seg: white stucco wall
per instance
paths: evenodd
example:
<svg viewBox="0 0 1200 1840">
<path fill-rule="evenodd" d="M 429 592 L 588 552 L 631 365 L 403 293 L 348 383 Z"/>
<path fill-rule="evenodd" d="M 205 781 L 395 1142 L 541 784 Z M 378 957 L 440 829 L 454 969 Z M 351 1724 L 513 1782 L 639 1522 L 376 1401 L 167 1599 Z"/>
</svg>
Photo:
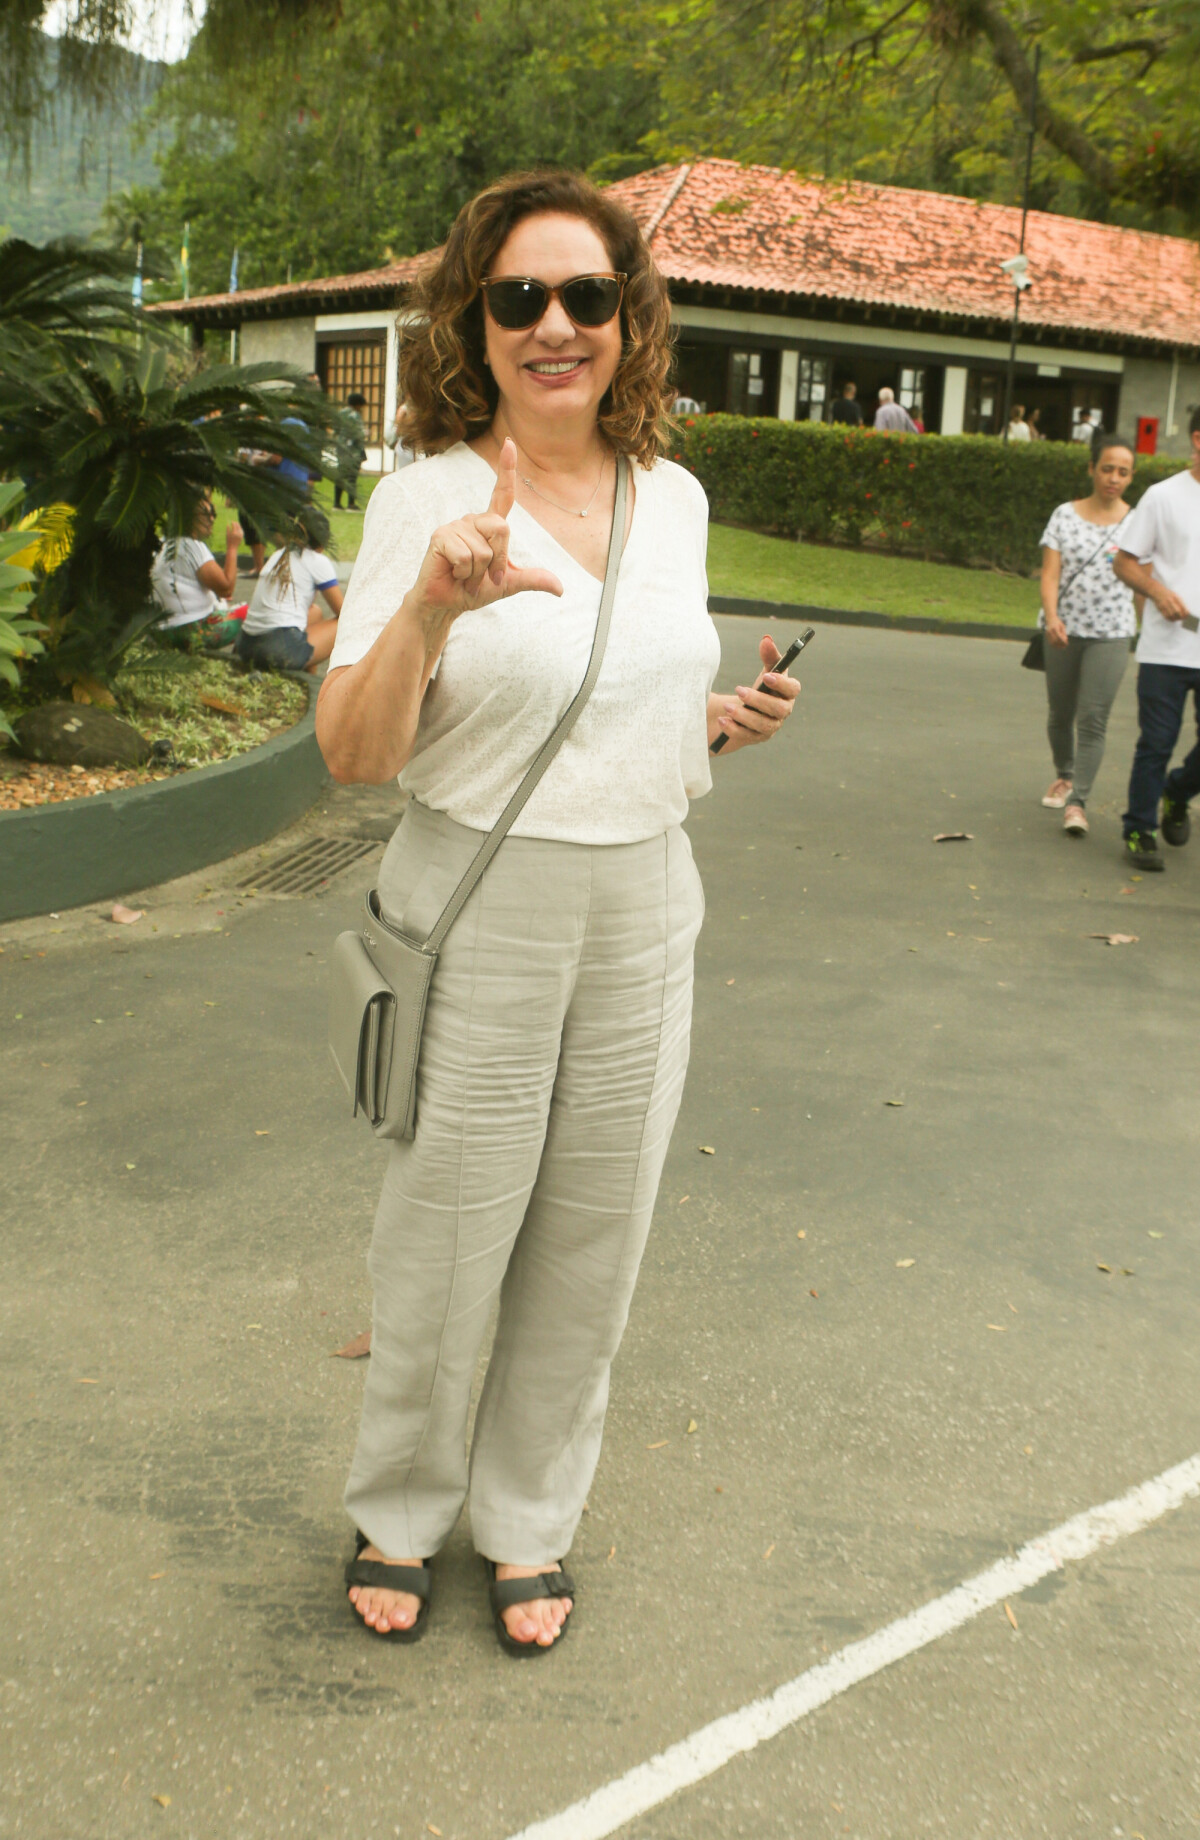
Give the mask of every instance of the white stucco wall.
<svg viewBox="0 0 1200 1840">
<path fill-rule="evenodd" d="M 292 364 L 307 373 L 314 369 L 316 352 L 315 321 L 312 316 L 305 318 L 282 318 L 244 323 L 240 331 L 239 354 L 241 363 L 272 362 Z"/>
<path fill-rule="evenodd" d="M 1159 417 L 1158 452 L 1185 457 L 1190 451 L 1187 423 L 1191 410 L 1200 405 L 1200 362 L 1151 360 L 1132 357 L 1127 359 L 1121 388 L 1119 426 L 1124 431 L 1135 432 L 1138 416 L 1146 415 Z"/>
</svg>

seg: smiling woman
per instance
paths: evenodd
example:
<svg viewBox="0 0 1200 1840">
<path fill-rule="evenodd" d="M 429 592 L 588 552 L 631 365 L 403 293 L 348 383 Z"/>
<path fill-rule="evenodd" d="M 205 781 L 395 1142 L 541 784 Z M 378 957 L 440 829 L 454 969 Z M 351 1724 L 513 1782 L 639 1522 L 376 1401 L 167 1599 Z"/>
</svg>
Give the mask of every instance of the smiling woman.
<svg viewBox="0 0 1200 1840">
<path fill-rule="evenodd" d="M 563 1638 L 577 1589 L 562 1570 L 598 1458 L 612 1362 L 624 1327 L 686 1072 L 694 948 L 704 902 L 681 819 L 710 785 L 709 746 L 723 735 L 726 755 L 778 733 L 800 686 L 784 675 L 724 698 L 710 694 L 719 654 L 705 583 L 707 504 L 695 478 L 661 456 L 669 359 L 667 292 L 633 217 L 580 176 L 555 172 L 507 178 L 465 206 L 421 288 L 401 356 L 407 439 L 425 457 L 376 486 L 318 710 L 318 737 L 335 778 L 378 782 L 399 771 L 412 800 L 382 862 L 369 944 L 386 930 L 433 956 L 410 1136 L 395 1135 L 370 1254 L 375 1293 L 371 1366 L 346 1502 L 359 1533 L 347 1580 L 357 1613 L 379 1636 L 412 1641 L 427 1627 L 431 1556 L 447 1542 L 469 1490 L 473 1536 L 487 1562 L 497 1638 L 510 1655 L 541 1655 Z M 468 1464 L 463 1450 L 472 1375 L 495 1296 L 500 1315 Z M 760 650 L 767 671 L 781 655 L 768 637 Z"/>
</svg>

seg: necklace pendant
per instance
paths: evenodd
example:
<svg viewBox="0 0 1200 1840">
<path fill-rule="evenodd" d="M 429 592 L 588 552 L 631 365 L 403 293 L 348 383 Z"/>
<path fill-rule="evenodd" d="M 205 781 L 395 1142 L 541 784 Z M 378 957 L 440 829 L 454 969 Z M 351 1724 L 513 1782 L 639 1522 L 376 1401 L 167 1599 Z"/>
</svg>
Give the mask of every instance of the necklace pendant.
<svg viewBox="0 0 1200 1840">
<path fill-rule="evenodd" d="M 588 508 L 584 508 L 579 514 L 581 518 L 585 518 L 589 515 Z"/>
</svg>

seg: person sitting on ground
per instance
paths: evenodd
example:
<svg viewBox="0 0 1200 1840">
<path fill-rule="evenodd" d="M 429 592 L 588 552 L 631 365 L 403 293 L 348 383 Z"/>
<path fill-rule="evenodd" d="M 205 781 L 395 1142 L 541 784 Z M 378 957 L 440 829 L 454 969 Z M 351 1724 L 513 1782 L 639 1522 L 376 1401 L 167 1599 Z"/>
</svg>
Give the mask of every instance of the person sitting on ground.
<svg viewBox="0 0 1200 1840">
<path fill-rule="evenodd" d="M 332 652 L 343 597 L 335 568 L 327 552 L 331 536 L 329 522 L 317 506 L 303 506 L 290 529 L 280 534 L 280 546 L 266 562 L 235 648 L 238 659 L 257 668 L 271 670 L 314 671 Z M 326 616 L 315 598 L 320 593 L 332 617 Z"/>
<path fill-rule="evenodd" d="M 1160 800 L 1163 841 L 1177 848 L 1187 843 L 1190 832 L 1189 801 L 1200 792 L 1200 739 L 1180 764 L 1168 772 L 1190 692 L 1200 729 L 1200 470 L 1200 406 L 1189 418 L 1191 467 L 1147 488 L 1123 532 L 1113 566 L 1120 579 L 1147 599 L 1137 651 L 1139 730 L 1123 823 L 1127 865 L 1142 870 L 1161 871 L 1164 866 L 1156 842 Z"/>
<path fill-rule="evenodd" d="M 353 393 L 346 400 L 346 421 L 356 427 L 353 458 L 334 478 L 334 509 L 340 509 L 343 495 L 347 498 L 346 509 L 353 511 L 358 511 L 356 496 L 359 473 L 366 458 L 364 414 L 367 405 L 366 398 L 360 393 Z"/>
<path fill-rule="evenodd" d="M 218 563 L 207 543 L 213 532 L 216 514 L 211 495 L 206 492 L 200 497 L 189 536 L 165 539 L 151 567 L 151 592 L 166 614 L 156 629 L 171 635 L 172 642 L 187 641 L 199 630 L 199 623 L 211 620 L 220 610 L 221 601 L 234 595 L 237 583 L 237 554 L 244 532 L 235 518 L 226 525 L 224 566 Z"/>
<path fill-rule="evenodd" d="M 1015 404 L 1012 409 L 1007 431 L 1007 439 L 1011 442 L 1030 442 L 1033 438 L 1028 424 L 1025 419 L 1025 405 Z"/>
<path fill-rule="evenodd" d="M 842 396 L 834 402 L 831 411 L 831 422 L 852 426 L 861 426 L 863 422 L 863 411 L 856 399 L 857 387 L 853 381 L 847 381 L 843 387 Z"/>
<path fill-rule="evenodd" d="M 879 405 L 874 418 L 874 426 L 877 431 L 892 432 L 917 433 L 916 425 L 905 408 L 895 401 L 894 392 L 889 386 L 883 386 L 879 392 Z"/>
<path fill-rule="evenodd" d="M 1135 459 L 1129 442 L 1100 431 L 1094 439 L 1089 468 L 1093 488 L 1087 498 L 1058 505 L 1042 534 L 1041 618 L 1045 633 L 1044 658 L 1049 709 L 1047 728 L 1056 775 L 1041 803 L 1064 812 L 1064 831 L 1077 839 L 1087 834 L 1086 802 L 1103 757 L 1108 717 L 1124 674 L 1140 601 L 1112 572 L 1112 560 L 1125 540 L 1123 533 L 1132 514 L 1123 496 L 1133 478 Z"/>
</svg>

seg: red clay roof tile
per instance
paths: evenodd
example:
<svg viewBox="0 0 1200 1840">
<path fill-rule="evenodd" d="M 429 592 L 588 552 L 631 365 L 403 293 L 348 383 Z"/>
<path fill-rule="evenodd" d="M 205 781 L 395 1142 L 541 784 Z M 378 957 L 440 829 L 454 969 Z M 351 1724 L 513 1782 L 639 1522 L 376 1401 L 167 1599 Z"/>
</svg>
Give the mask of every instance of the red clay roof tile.
<svg viewBox="0 0 1200 1840">
<path fill-rule="evenodd" d="M 648 228 L 657 262 L 670 281 L 994 320 L 1010 317 L 1013 289 L 998 265 L 1019 249 L 1020 210 L 957 197 L 857 182 L 836 183 L 724 160 L 704 160 L 687 167 L 658 168 L 612 186 Z M 1200 344 L 1200 250 L 1189 240 L 1031 211 L 1025 245 L 1034 286 L 1021 298 L 1021 324 L 1190 345 Z"/>
</svg>

